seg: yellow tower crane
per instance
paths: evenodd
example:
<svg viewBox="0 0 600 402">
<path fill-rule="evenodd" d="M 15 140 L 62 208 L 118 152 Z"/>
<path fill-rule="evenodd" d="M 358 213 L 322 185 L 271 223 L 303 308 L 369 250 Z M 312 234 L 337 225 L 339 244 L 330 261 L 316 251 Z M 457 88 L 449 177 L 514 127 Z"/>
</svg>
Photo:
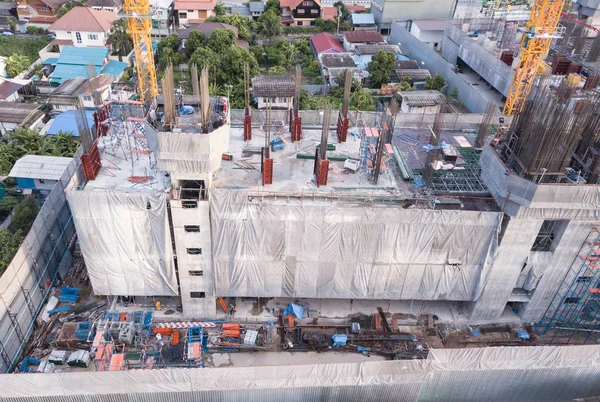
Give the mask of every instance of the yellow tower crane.
<svg viewBox="0 0 600 402">
<path fill-rule="evenodd" d="M 149 0 L 125 0 L 123 8 L 128 22 L 128 32 L 132 38 L 134 48 L 138 78 L 140 95 L 142 101 L 154 99 L 158 94 L 158 87 L 152 47 L 151 34 L 152 24 L 150 16 L 150 5 Z"/>
<path fill-rule="evenodd" d="M 548 65 L 543 61 L 543 57 L 548 54 L 553 38 L 559 37 L 557 32 L 561 13 L 565 0 L 535 0 L 530 17 L 525 27 L 523 39 L 518 57 L 519 61 L 502 114 L 512 114 L 519 113 L 522 109 L 528 96 L 537 74 L 547 69 Z"/>
</svg>

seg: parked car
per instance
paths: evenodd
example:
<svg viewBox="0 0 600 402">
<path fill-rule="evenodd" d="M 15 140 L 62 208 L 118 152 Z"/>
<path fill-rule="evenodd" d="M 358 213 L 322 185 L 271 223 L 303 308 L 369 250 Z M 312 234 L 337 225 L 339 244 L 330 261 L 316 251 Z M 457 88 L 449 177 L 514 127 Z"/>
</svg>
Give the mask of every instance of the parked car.
<svg viewBox="0 0 600 402">
<path fill-rule="evenodd" d="M 13 36 L 15 35 L 11 32 L 9 31 L 6 31 L 2 32 L 2 35 L 5 36 Z"/>
</svg>

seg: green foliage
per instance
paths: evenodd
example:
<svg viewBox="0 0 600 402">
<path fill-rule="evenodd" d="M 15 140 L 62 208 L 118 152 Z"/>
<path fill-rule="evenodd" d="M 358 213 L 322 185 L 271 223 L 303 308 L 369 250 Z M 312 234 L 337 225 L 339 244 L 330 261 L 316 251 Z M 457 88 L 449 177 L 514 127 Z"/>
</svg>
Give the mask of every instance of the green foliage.
<svg viewBox="0 0 600 402">
<path fill-rule="evenodd" d="M 288 73 L 288 70 L 281 66 L 273 66 L 267 70 L 267 74 L 272 75 L 284 75 Z"/>
<path fill-rule="evenodd" d="M 270 67 L 276 67 L 276 66 L 289 68 L 296 63 L 296 58 L 299 54 L 299 51 L 295 44 L 291 43 L 284 39 L 279 39 L 264 47 L 264 49 L 267 55 L 267 60 Z"/>
<path fill-rule="evenodd" d="M 271 11 L 275 12 L 278 17 L 281 13 L 280 2 L 280 0 L 267 0 L 266 4 L 265 5 L 265 12 L 270 11 Z"/>
<path fill-rule="evenodd" d="M 250 33 L 253 28 L 253 19 L 238 14 L 234 15 L 227 14 L 229 15 L 213 16 L 208 18 L 205 22 L 218 22 L 228 24 L 234 26 L 238 28 L 238 38 L 244 40 L 249 40 L 251 36 Z"/>
<path fill-rule="evenodd" d="M 400 86 L 399 90 L 403 92 L 412 91 L 416 90 L 415 89 L 411 84 L 411 82 L 410 77 L 403 77 L 400 83 Z"/>
<path fill-rule="evenodd" d="M 42 35 L 46 34 L 47 31 L 44 28 L 32 26 L 28 26 L 26 29 L 26 32 L 30 34 L 37 35 Z"/>
<path fill-rule="evenodd" d="M 317 60 L 313 60 L 302 70 L 304 76 L 315 78 L 321 76 L 320 64 Z"/>
<path fill-rule="evenodd" d="M 259 18 L 257 22 L 257 30 L 258 34 L 270 40 L 281 35 L 283 31 L 281 19 L 277 13 L 271 9 L 272 10 L 265 11 Z"/>
<path fill-rule="evenodd" d="M 15 53 L 8 58 L 6 64 L 6 72 L 9 77 L 14 77 L 18 75 L 29 67 L 31 63 L 27 56 L 21 55 Z"/>
<path fill-rule="evenodd" d="M 258 63 L 252 54 L 248 51 L 238 46 L 231 46 L 220 53 L 220 58 L 217 70 L 217 81 L 219 85 L 231 84 L 229 85 L 243 84 L 244 76 L 244 72 L 247 66 L 249 66 L 251 76 L 255 76 L 258 69 Z"/>
<path fill-rule="evenodd" d="M 36 217 L 38 212 L 38 208 L 37 199 L 32 196 L 28 196 L 27 198 L 15 206 L 14 213 L 12 221 L 12 225 L 18 233 L 20 231 L 27 234 Z"/>
<path fill-rule="evenodd" d="M 70 133 L 60 132 L 54 136 L 41 136 L 34 130 L 19 127 L 0 138 L 0 175 L 7 175 L 16 161 L 23 156 L 28 154 L 41 155 L 64 156 L 66 157 L 73 156 L 79 145 L 79 141 Z"/>
<path fill-rule="evenodd" d="M 23 237 L 20 232 L 13 233 L 7 229 L 0 229 L 0 275 L 4 272 L 12 260 L 14 256 L 18 250 L 23 240 Z"/>
<path fill-rule="evenodd" d="M 454 99 L 458 99 L 459 93 L 457 88 L 455 88 L 451 91 L 450 96 L 450 98 Z"/>
<path fill-rule="evenodd" d="M 13 210 L 13 209 L 19 202 L 17 198 L 13 196 L 7 196 L 0 200 L 0 215 L 1 213 L 4 217 L 5 216 Z"/>
<path fill-rule="evenodd" d="M 336 21 L 330 20 L 324 20 L 320 18 L 315 19 L 315 24 L 314 26 L 322 32 L 327 32 L 332 33 L 336 32 L 337 26 L 337 25 Z"/>
<path fill-rule="evenodd" d="M 314 77 L 312 80 L 312 84 L 319 85 L 323 85 L 325 83 L 323 77 L 321 76 L 317 77 Z"/>
<path fill-rule="evenodd" d="M 263 61 L 265 50 L 263 46 L 259 45 L 249 46 L 249 51 L 253 54 L 255 58 L 259 63 Z"/>
<path fill-rule="evenodd" d="M 219 52 L 231 47 L 236 44 L 236 39 L 235 34 L 232 30 L 228 29 L 215 29 L 211 34 L 207 42 L 207 46 L 215 52 Z"/>
<path fill-rule="evenodd" d="M 15 32 L 16 26 L 16 22 L 14 18 L 10 18 L 9 17 L 8 22 L 10 29 L 11 32 Z"/>
<path fill-rule="evenodd" d="M 207 40 L 203 32 L 191 31 L 189 37 L 185 42 L 185 50 L 188 57 L 191 57 L 197 49 L 205 47 L 207 43 Z"/>
<path fill-rule="evenodd" d="M 72 9 L 75 7 L 80 5 L 80 4 L 71 0 L 68 0 L 62 7 L 58 9 L 57 14 L 57 18 L 61 18 L 62 17 Z"/>
<path fill-rule="evenodd" d="M 222 16 L 226 14 L 227 13 L 227 9 L 225 5 L 222 1 L 219 0 L 215 5 L 213 8 L 213 12 L 217 15 L 215 16 Z"/>
<path fill-rule="evenodd" d="M 395 57 L 393 53 L 378 51 L 373 57 L 368 67 L 369 79 L 372 85 L 379 87 L 383 84 L 386 84 L 390 82 L 392 72 L 395 65 Z"/>
<path fill-rule="evenodd" d="M 210 67 L 212 68 L 218 64 L 218 56 L 214 51 L 209 48 L 201 47 L 196 50 L 190 58 L 189 65 L 195 65 L 199 68 Z"/>
<path fill-rule="evenodd" d="M 339 9 L 341 16 L 341 21 L 346 21 L 350 18 L 351 12 L 347 9 L 345 4 L 341 1 L 337 1 L 332 5 L 335 7 Z"/>
<path fill-rule="evenodd" d="M 438 90 L 438 91 L 442 89 L 446 84 L 444 77 L 440 74 L 435 74 L 433 78 L 429 77 L 426 78 L 426 82 L 424 87 L 425 89 Z"/>
<path fill-rule="evenodd" d="M 177 34 L 172 34 L 160 40 L 158 47 L 159 56 L 159 60 L 160 64 L 164 67 L 170 64 L 177 65 L 182 64 L 185 60 L 185 55 L 179 52 L 181 42 Z"/>
<path fill-rule="evenodd" d="M 30 60 L 37 60 L 39 57 L 39 51 L 46 46 L 47 46 L 51 39 L 45 36 L 41 36 L 32 38 L 25 38 L 13 36 L 12 37 L 0 36 L 0 56 L 9 57 L 14 54 L 26 56 Z"/>
<path fill-rule="evenodd" d="M 128 24 L 126 19 L 122 18 L 114 21 L 110 29 L 108 38 L 111 43 L 112 52 L 117 55 L 122 57 L 128 55 L 132 51 L 133 47 L 133 43 L 131 37 L 127 32 Z"/>
</svg>

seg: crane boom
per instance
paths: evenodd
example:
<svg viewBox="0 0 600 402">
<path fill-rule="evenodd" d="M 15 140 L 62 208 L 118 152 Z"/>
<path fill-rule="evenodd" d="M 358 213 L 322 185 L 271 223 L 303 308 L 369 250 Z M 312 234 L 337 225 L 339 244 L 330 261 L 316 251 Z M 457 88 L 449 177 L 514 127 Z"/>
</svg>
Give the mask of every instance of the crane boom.
<svg viewBox="0 0 600 402">
<path fill-rule="evenodd" d="M 565 0 L 536 0 L 533 6 L 530 17 L 526 25 L 524 34 L 518 58 L 519 60 L 502 114 L 512 114 L 519 113 L 523 107 L 538 73 L 545 65 L 543 57 L 548 54 L 553 38 L 557 38 L 557 28 Z"/>
<path fill-rule="evenodd" d="M 153 99 L 158 95 L 158 87 L 152 47 L 151 35 L 152 23 L 150 17 L 150 7 L 149 0 L 125 0 L 123 8 L 125 12 L 128 23 L 128 32 L 132 38 L 135 54 L 140 96 L 142 101 Z"/>
</svg>

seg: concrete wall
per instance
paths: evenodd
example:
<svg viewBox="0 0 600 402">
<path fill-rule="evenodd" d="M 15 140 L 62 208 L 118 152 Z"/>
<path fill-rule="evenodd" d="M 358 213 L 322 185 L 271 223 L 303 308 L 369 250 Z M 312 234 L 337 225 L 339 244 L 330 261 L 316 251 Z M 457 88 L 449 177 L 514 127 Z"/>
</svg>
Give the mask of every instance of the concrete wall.
<svg viewBox="0 0 600 402">
<path fill-rule="evenodd" d="M 470 84 L 453 71 L 453 64 L 449 63 L 443 58 L 424 44 L 403 28 L 404 24 L 395 22 L 392 26 L 389 42 L 392 44 L 398 44 L 406 56 L 416 60 L 420 63 L 424 63 L 424 68 L 428 69 L 432 75 L 439 74 L 443 75 L 448 84 L 446 89 L 446 93 L 450 93 L 456 88 L 458 91 L 458 100 L 462 102 L 469 111 L 473 113 L 485 113 L 488 103 L 487 99 L 472 88 Z M 445 41 L 442 46 L 445 53 Z"/>
<path fill-rule="evenodd" d="M 373 0 L 371 8 L 376 23 L 380 29 L 388 29 L 394 20 L 442 19 L 451 18 L 453 14 L 457 0 Z"/>
<path fill-rule="evenodd" d="M 448 23 L 444 32 L 444 36 L 442 46 L 442 55 L 444 59 L 452 65 L 456 65 L 459 57 L 461 59 L 497 90 L 507 97 L 514 74 L 514 70 L 492 54 L 482 46 L 475 40 L 467 35 L 452 23 Z"/>
<path fill-rule="evenodd" d="M 421 30 L 414 22 L 411 26 L 410 33 L 426 45 L 433 50 L 440 50 L 442 46 L 443 35 L 443 31 L 427 30 Z"/>
<path fill-rule="evenodd" d="M 0 374 L 12 370 L 21 358 L 23 343 L 32 333 L 34 320 L 41 310 L 50 290 L 44 284 L 46 279 L 54 280 L 65 260 L 69 260 L 69 247 L 75 234 L 75 230 L 65 196 L 65 189 L 74 187 L 83 181 L 79 159 L 81 152 L 79 151 L 59 181 L 48 196 L 24 241 L 9 266 L 0 278 Z"/>
</svg>

